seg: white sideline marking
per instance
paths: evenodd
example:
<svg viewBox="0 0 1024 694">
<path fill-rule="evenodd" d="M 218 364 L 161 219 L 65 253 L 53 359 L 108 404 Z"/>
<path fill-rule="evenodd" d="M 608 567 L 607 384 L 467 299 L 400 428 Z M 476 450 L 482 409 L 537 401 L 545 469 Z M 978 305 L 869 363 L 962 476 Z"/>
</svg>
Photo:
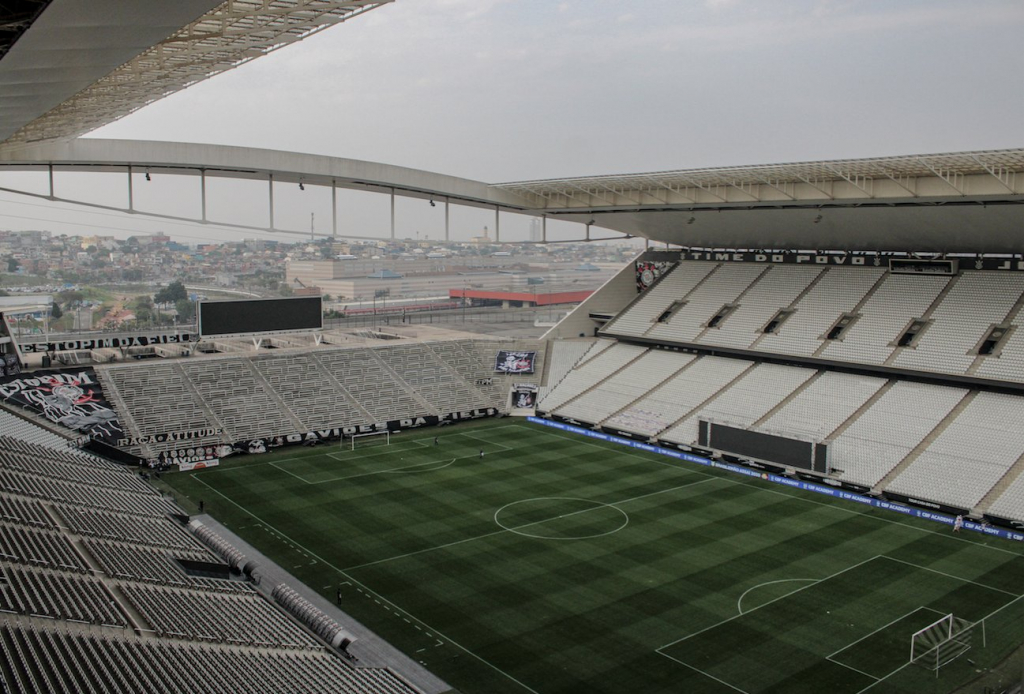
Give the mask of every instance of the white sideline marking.
<svg viewBox="0 0 1024 694">
<path fill-rule="evenodd" d="M 817 581 L 820 579 L 806 578 L 790 578 L 786 579 L 782 579 L 765 582 L 756 585 L 749 588 L 741 594 L 737 601 L 737 608 L 739 615 L 743 614 L 741 603 L 744 597 L 750 592 L 756 589 L 764 586 L 786 582 L 805 581 Z"/>
<path fill-rule="evenodd" d="M 368 595 L 372 593 L 375 597 L 374 599 L 379 605 L 382 600 L 399 612 L 407 615 L 414 620 L 433 630 L 437 634 L 461 650 L 533 694 L 540 694 L 537 691 L 510 675 L 477 654 L 435 629 L 405 610 L 400 608 L 389 600 L 376 593 L 360 582 L 323 558 L 307 549 L 309 553 L 350 581 L 356 586 L 365 589 Z M 193 474 L 193 478 L 221 497 L 258 521 L 274 528 L 240 504 L 236 502 L 219 490 L 211 486 L 206 482 Z"/>
<path fill-rule="evenodd" d="M 829 660 L 843 651 L 848 649 L 860 642 L 898 622 L 921 610 L 927 610 L 942 615 L 940 611 L 924 606 L 920 606 L 880 627 L 852 642 L 840 649 L 825 657 Z"/>
<path fill-rule="evenodd" d="M 1009 595 L 1015 598 L 1022 597 L 1016 594 L 984 584 L 971 580 L 926 567 L 922 566 L 886 555 L 881 555 L 883 558 L 900 563 L 925 571 L 936 573 L 962 582 L 969 583 L 994 591 Z"/>
<path fill-rule="evenodd" d="M 832 660 L 831 656 L 827 656 L 826 660 L 840 666 L 865 676 L 876 681 L 875 684 L 883 679 L 865 672 L 859 669 L 836 660 Z M 884 676 L 888 677 L 889 675 Z"/>
<path fill-rule="evenodd" d="M 659 654 L 679 664 L 691 669 L 732 689 L 743 694 L 749 694 L 744 690 L 739 688 L 700 669 L 666 654 L 662 653 Z"/>
<path fill-rule="evenodd" d="M 791 596 L 808 588 L 847 572 L 870 562 L 882 556 L 883 555 L 876 555 L 818 580 L 811 584 L 764 603 L 743 614 L 749 614 L 780 600 Z M 738 614 L 732 617 L 727 618 L 693 633 L 665 644 L 656 649 L 654 651 L 660 653 L 662 649 L 670 647 L 714 628 L 743 616 Z"/>
</svg>

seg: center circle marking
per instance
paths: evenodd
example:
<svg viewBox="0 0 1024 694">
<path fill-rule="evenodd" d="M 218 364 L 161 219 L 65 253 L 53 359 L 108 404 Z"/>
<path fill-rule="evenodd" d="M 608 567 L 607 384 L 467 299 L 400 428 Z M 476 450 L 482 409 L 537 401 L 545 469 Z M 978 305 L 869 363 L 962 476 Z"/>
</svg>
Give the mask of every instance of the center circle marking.
<svg viewBox="0 0 1024 694">
<path fill-rule="evenodd" d="M 621 530 L 629 524 L 629 516 L 621 509 L 613 505 L 577 497 L 536 497 L 513 502 L 505 505 L 496 510 L 494 514 L 494 522 L 503 529 L 522 536 L 536 539 L 553 540 L 575 540 L 596 538 L 612 534 Z M 566 517 L 588 513 L 601 508 L 612 509 L 621 516 L 621 520 L 617 526 L 608 531 L 583 535 L 565 536 L 559 536 L 547 535 L 529 532 L 531 528 Z M 500 518 L 501 513 L 517 505 L 548 501 L 569 501 L 590 504 L 589 508 L 578 510 L 532 522 L 520 526 L 506 525 Z"/>
</svg>

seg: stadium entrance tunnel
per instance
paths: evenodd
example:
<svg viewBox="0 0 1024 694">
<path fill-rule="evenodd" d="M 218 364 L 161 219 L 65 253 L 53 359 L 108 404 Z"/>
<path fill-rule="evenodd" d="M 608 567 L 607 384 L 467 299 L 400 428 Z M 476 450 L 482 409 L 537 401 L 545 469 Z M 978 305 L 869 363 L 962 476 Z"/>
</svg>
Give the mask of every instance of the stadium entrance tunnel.
<svg viewBox="0 0 1024 694">
<path fill-rule="evenodd" d="M 495 524 L 510 532 L 530 538 L 553 540 L 579 540 L 601 537 L 618 532 L 628 525 L 629 517 L 624 511 L 615 506 L 592 500 L 573 497 L 538 497 L 513 502 L 499 508 L 494 515 Z"/>
</svg>

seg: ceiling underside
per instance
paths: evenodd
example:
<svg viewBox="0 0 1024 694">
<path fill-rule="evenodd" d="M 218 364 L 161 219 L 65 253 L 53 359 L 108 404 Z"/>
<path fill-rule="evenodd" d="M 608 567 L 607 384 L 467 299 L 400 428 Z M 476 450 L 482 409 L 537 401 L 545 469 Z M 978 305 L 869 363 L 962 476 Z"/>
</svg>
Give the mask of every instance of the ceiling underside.
<svg viewBox="0 0 1024 694">
<path fill-rule="evenodd" d="M 154 101 L 378 7 L 393 0 L 98 0 L 53 0 L 0 59 L 0 147 L 9 148 L 44 141 L 74 138 L 118 119 Z M 0 20 L 16 13 L 3 11 L 9 0 L 0 0 Z"/>
</svg>

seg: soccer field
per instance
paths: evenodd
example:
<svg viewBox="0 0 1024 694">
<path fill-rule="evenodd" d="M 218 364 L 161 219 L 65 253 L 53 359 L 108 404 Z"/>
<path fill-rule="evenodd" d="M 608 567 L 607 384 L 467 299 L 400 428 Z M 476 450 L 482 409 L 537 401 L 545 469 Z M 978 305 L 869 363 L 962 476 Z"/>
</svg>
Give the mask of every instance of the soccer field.
<svg viewBox="0 0 1024 694">
<path fill-rule="evenodd" d="M 220 468 L 164 475 L 166 481 L 288 570 L 332 601 L 341 587 L 342 608 L 466 694 L 604 692 L 809 692 L 949 692 L 1024 642 L 1024 548 L 1012 542 L 968 533 L 957 535 L 937 525 L 511 419 L 490 422 L 396 434 L 388 447 L 377 436 L 353 450 L 336 444 L 226 460 Z M 949 614 L 978 625 L 964 635 L 970 650 L 937 673 L 921 665 L 908 665 L 913 634 Z"/>
</svg>

